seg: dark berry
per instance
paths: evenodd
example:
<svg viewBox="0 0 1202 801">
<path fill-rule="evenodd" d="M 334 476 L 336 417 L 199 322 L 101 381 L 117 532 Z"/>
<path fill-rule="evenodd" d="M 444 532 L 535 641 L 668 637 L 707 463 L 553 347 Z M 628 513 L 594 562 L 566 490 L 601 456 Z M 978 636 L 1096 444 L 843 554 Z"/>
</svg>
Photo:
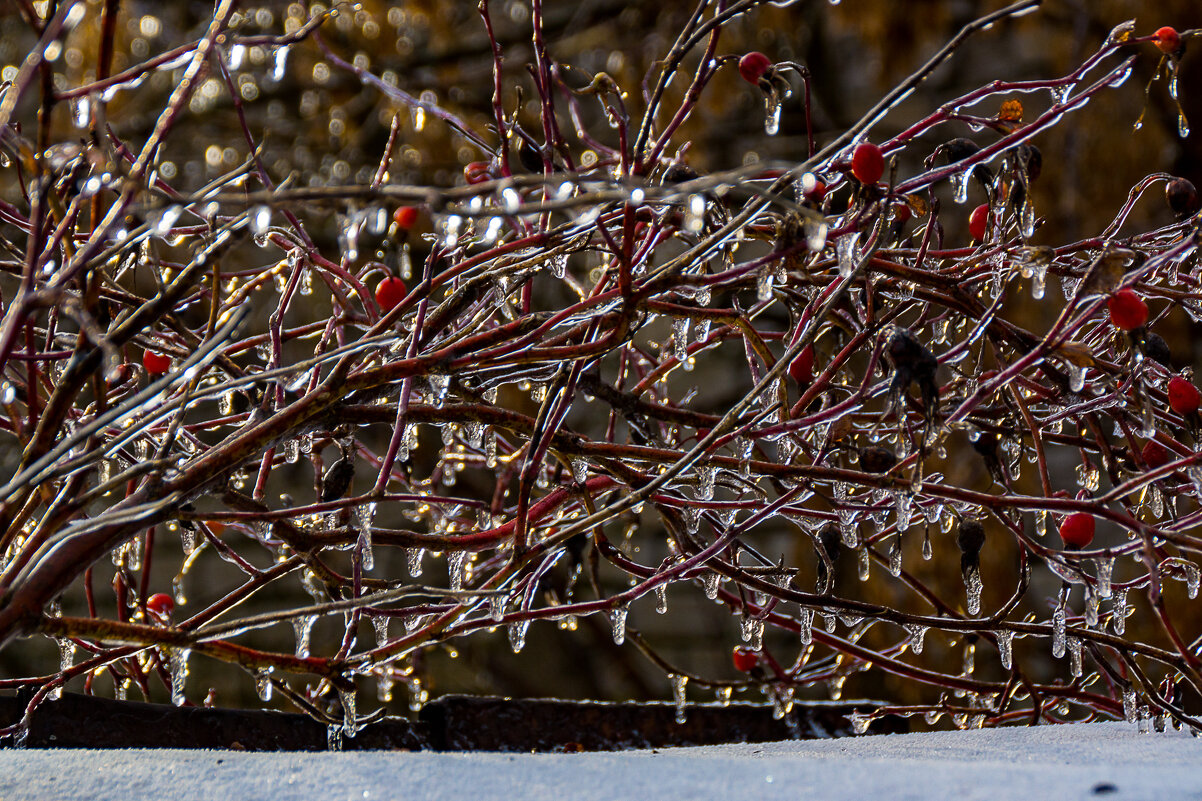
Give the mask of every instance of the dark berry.
<svg viewBox="0 0 1202 801">
<path fill-rule="evenodd" d="M 898 463 L 897 455 L 891 450 L 877 446 L 870 446 L 859 449 L 859 463 L 862 471 L 870 473 L 886 473 Z"/>
<path fill-rule="evenodd" d="M 1158 442 L 1154 440 L 1149 440 L 1143 447 L 1141 451 L 1142 458 L 1149 468 L 1155 469 L 1169 463 L 1174 460 L 1175 456 L 1166 448 Z"/>
<path fill-rule="evenodd" d="M 1202 208 L 1197 190 L 1193 183 L 1183 178 L 1174 178 L 1166 183 L 1166 200 L 1169 206 L 1179 219 L 1194 215 Z"/>
<path fill-rule="evenodd" d="M 1146 331 L 1137 344 L 1144 356 L 1166 367 L 1170 366 L 1171 358 L 1171 351 L 1164 338 L 1153 332 Z"/>
<path fill-rule="evenodd" d="M 977 520 L 969 519 L 961 522 L 956 539 L 957 545 L 961 552 L 975 554 L 980 552 L 985 542 L 985 530 L 983 524 Z"/>
<path fill-rule="evenodd" d="M 679 163 L 674 163 L 665 170 L 663 177 L 663 182 L 675 184 L 696 180 L 699 176 L 696 170 L 687 164 Z"/>
</svg>

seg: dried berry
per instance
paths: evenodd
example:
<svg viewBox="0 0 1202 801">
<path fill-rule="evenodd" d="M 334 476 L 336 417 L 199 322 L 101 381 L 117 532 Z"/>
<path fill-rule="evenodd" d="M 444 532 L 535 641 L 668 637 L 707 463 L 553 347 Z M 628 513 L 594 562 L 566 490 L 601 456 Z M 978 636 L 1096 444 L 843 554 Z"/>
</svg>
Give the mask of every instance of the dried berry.
<svg viewBox="0 0 1202 801">
<path fill-rule="evenodd" d="M 1168 381 L 1167 392 L 1169 404 L 1173 411 L 1180 415 L 1191 415 L 1198 411 L 1201 397 L 1198 389 L 1188 380 L 1180 376 L 1175 375 Z"/>
<path fill-rule="evenodd" d="M 889 449 L 877 446 L 870 446 L 859 449 L 859 464 L 862 471 L 870 473 L 886 473 L 898 463 L 898 459 L 895 453 Z"/>
<path fill-rule="evenodd" d="M 1066 547 L 1077 549 L 1086 547 L 1093 541 L 1095 530 L 1095 518 L 1087 513 L 1079 512 L 1068 515 L 1060 525 L 1059 533 Z"/>
<path fill-rule="evenodd" d="M 980 148 L 977 144 L 966 138 L 961 137 L 947 141 L 936 149 L 935 153 L 942 156 L 948 164 L 959 162 L 979 152 Z"/>
<path fill-rule="evenodd" d="M 518 150 L 519 161 L 526 170 L 536 173 L 544 173 L 544 161 L 543 156 L 538 147 L 528 140 L 522 138 Z"/>
<path fill-rule="evenodd" d="M 809 385 L 813 379 L 814 350 L 812 345 L 807 345 L 794 359 L 790 364 L 788 370 L 789 374 L 798 385 L 804 387 Z"/>
<path fill-rule="evenodd" d="M 408 291 L 403 280 L 395 276 L 390 276 L 381 280 L 377 285 L 374 293 L 377 302 L 383 312 L 387 313 L 401 302 L 407 295 Z"/>
<path fill-rule="evenodd" d="M 465 178 L 469 184 L 476 184 L 485 182 L 492 179 L 491 168 L 491 163 L 486 161 L 477 161 L 467 164 L 464 168 L 464 174 Z"/>
<path fill-rule="evenodd" d="M 754 51 L 748 53 L 741 57 L 738 63 L 738 70 L 743 79 L 754 85 L 758 85 L 761 79 L 772 67 L 772 61 L 762 52 Z"/>
<path fill-rule="evenodd" d="M 172 360 L 170 356 L 158 353 L 150 350 L 145 350 L 143 356 L 143 365 L 147 373 L 152 376 L 161 375 L 167 373 L 170 369 Z"/>
<path fill-rule="evenodd" d="M 679 163 L 674 163 L 665 170 L 663 177 L 663 182 L 666 183 L 676 184 L 696 180 L 699 176 L 696 170 L 687 164 Z"/>
<path fill-rule="evenodd" d="M 760 657 L 758 652 L 746 646 L 736 646 L 732 652 L 732 661 L 736 669 L 745 673 L 750 673 L 757 667 Z"/>
<path fill-rule="evenodd" d="M 838 561 L 842 547 L 842 536 L 838 525 L 829 522 L 818 534 L 818 546 L 820 550 L 816 569 L 817 583 L 820 590 L 825 592 L 828 578 L 827 561 L 833 567 Z M 822 559 L 824 554 L 827 559 Z"/>
<path fill-rule="evenodd" d="M 1154 440 L 1150 440 L 1146 442 L 1141 450 L 1142 459 L 1148 467 L 1153 469 L 1158 468 L 1174 460 L 1175 456 L 1166 448 L 1158 442 Z"/>
<path fill-rule="evenodd" d="M 852 156 L 851 171 L 854 177 L 862 183 L 870 185 L 877 183 L 882 177 L 884 169 L 884 158 L 881 149 L 873 143 L 863 142 L 856 146 Z"/>
<path fill-rule="evenodd" d="M 1137 340 L 1137 345 L 1144 356 L 1166 367 L 1170 367 L 1171 357 L 1171 351 L 1164 338 L 1154 332 L 1146 331 Z"/>
<path fill-rule="evenodd" d="M 988 204 L 982 204 L 974 209 L 969 218 L 969 229 L 970 237 L 975 241 L 984 241 L 987 232 L 987 228 L 990 212 L 990 208 Z"/>
<path fill-rule="evenodd" d="M 1108 300 L 1108 307 L 1112 324 L 1119 329 L 1129 331 L 1142 328 L 1148 319 L 1149 311 L 1147 304 L 1139 294 L 1129 288 L 1124 288 L 1113 294 Z"/>
<path fill-rule="evenodd" d="M 1194 215 L 1202 208 L 1199 199 L 1198 191 L 1192 182 L 1183 178 L 1174 178 L 1166 183 L 1166 201 L 1179 220 Z"/>
<path fill-rule="evenodd" d="M 394 221 L 399 229 L 404 231 L 408 231 L 416 224 L 420 211 L 418 207 L 412 206 L 401 206 L 396 209 L 393 216 Z"/>
<path fill-rule="evenodd" d="M 1155 34 L 1155 44 L 1164 54 L 1175 54 L 1181 47 L 1181 36 L 1173 27 L 1165 26 L 1158 29 Z"/>
<path fill-rule="evenodd" d="M 932 415 L 938 399 L 938 386 L 935 379 L 939 360 L 906 329 L 896 328 L 887 345 L 887 354 L 894 367 L 894 376 L 890 389 L 891 396 L 897 403 L 913 382 L 918 384 L 922 400 L 929 419 Z"/>
<path fill-rule="evenodd" d="M 969 519 L 961 522 L 956 540 L 958 548 L 964 553 L 980 553 L 985 541 L 985 528 L 978 520 Z"/>
<path fill-rule="evenodd" d="M 347 452 L 326 470 L 322 480 L 321 502 L 327 502 L 336 500 L 344 496 L 349 489 L 355 473 L 355 466 L 353 456 Z"/>
<path fill-rule="evenodd" d="M 175 601 L 173 597 L 165 593 L 157 593 L 149 597 L 146 602 L 146 610 L 151 616 L 160 621 L 166 621 L 172 613 L 175 607 Z"/>
</svg>

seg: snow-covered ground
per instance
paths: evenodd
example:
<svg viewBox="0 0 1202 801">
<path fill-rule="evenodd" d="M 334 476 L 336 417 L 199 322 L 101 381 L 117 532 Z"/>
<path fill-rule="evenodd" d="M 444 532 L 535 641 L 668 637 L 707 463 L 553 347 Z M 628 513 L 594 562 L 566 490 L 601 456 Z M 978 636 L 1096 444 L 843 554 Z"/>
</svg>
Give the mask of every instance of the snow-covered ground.
<svg viewBox="0 0 1202 801">
<path fill-rule="evenodd" d="M 1011 799 L 1023 801 L 1090 799 L 1202 799 L 1202 741 L 1183 733 L 1139 734 L 1133 724 L 1104 724 L 932 733 L 611 753 L 541 754 L 364 752 L 324 753 L 255 753 L 169 750 L 0 750 L 0 800 L 11 801 L 78 798 L 228 801 L 314 799 L 458 799 L 462 801 L 507 801 L 511 799 L 685 799 L 762 800 L 853 799 L 864 801 Z"/>
</svg>

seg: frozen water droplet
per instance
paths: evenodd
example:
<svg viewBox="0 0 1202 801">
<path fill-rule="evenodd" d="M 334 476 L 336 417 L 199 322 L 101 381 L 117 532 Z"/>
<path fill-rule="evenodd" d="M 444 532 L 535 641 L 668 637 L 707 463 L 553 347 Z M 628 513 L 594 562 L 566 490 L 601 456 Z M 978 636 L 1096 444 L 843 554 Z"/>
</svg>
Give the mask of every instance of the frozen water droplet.
<svg viewBox="0 0 1202 801">
<path fill-rule="evenodd" d="M 310 654 L 310 639 L 313 626 L 317 618 L 313 615 L 303 615 L 292 619 L 296 642 L 295 655 L 300 658 L 307 658 Z M 386 617 L 380 616 L 373 619 L 373 623 L 378 620 L 388 621 Z"/>
<path fill-rule="evenodd" d="M 666 614 L 668 610 L 667 595 L 668 583 L 662 583 L 655 586 L 654 590 L 656 595 L 656 612 L 659 614 Z"/>
<path fill-rule="evenodd" d="M 527 632 L 530 624 L 530 620 L 521 620 L 510 623 L 508 627 L 508 631 L 511 647 L 514 653 L 518 653 L 524 648 Z"/>
<path fill-rule="evenodd" d="M 925 641 L 925 637 L 929 627 L 915 624 L 906 624 L 905 628 L 909 634 L 909 638 L 908 643 L 913 653 L 917 655 L 922 653 Z"/>
<path fill-rule="evenodd" d="M 266 669 L 260 669 L 255 671 L 255 682 L 256 692 L 261 701 L 268 702 L 271 700 L 273 687 L 270 679 L 270 671 Z"/>
<path fill-rule="evenodd" d="M 772 91 L 765 94 L 765 133 L 769 136 L 773 136 L 777 134 L 779 130 L 782 102 L 777 92 Z"/>
<path fill-rule="evenodd" d="M 862 714 L 857 712 L 852 712 L 847 717 L 852 726 L 853 733 L 857 735 L 862 735 L 867 732 L 872 719 L 871 716 Z"/>
<path fill-rule="evenodd" d="M 424 549 L 420 547 L 411 547 L 406 549 L 407 563 L 408 571 L 411 577 L 418 578 L 422 573 L 422 560 L 424 553 Z"/>
<path fill-rule="evenodd" d="M 1066 612 L 1063 600 L 1057 606 L 1054 612 L 1052 622 L 1053 633 L 1052 652 L 1053 656 L 1058 659 L 1064 656 L 1066 648 Z"/>
<path fill-rule="evenodd" d="M 713 600 L 717 598 L 719 586 L 719 582 L 721 577 L 718 573 L 710 571 L 704 574 L 703 579 L 704 589 L 705 595 L 708 599 Z"/>
<path fill-rule="evenodd" d="M 249 222 L 251 233 L 257 235 L 262 235 L 266 233 L 270 226 L 272 214 L 271 208 L 264 205 L 253 207 L 249 213 Z"/>
<path fill-rule="evenodd" d="M 924 534 L 924 538 L 922 548 L 922 555 L 923 559 L 928 561 L 933 558 L 933 550 L 929 530 L 929 528 Z"/>
<path fill-rule="evenodd" d="M 843 234 L 836 242 L 836 250 L 840 277 L 845 278 L 851 275 L 855 268 L 858 260 L 858 252 L 857 248 L 860 232 Z"/>
<path fill-rule="evenodd" d="M 685 723 L 687 719 L 686 706 L 686 689 L 688 677 L 683 675 L 669 674 L 669 678 L 671 683 L 675 708 L 675 722 L 679 724 Z"/>
<path fill-rule="evenodd" d="M 997 642 L 1001 666 L 1005 669 L 1009 670 L 1012 665 L 1012 653 L 1014 632 L 1009 630 L 1002 630 L 997 633 Z"/>
<path fill-rule="evenodd" d="M 964 204 L 967 200 L 967 194 L 968 186 L 971 175 L 971 171 L 966 171 L 953 175 L 951 179 L 954 187 L 954 202 L 958 204 Z"/>
<path fill-rule="evenodd" d="M 1080 639 L 1075 637 L 1070 637 L 1067 642 L 1070 659 L 1070 671 L 1072 676 L 1076 677 L 1080 677 L 1083 671 L 1082 662 L 1082 643 Z"/>
<path fill-rule="evenodd" d="M 589 469 L 589 462 L 583 458 L 575 458 L 571 461 L 573 476 L 576 482 L 582 485 L 587 480 Z"/>
<path fill-rule="evenodd" d="M 744 641 L 749 643 L 750 647 L 756 651 L 762 650 L 762 639 L 765 625 L 763 619 L 750 618 L 744 617 L 741 622 L 741 634 Z"/>
<path fill-rule="evenodd" d="M 727 707 L 730 705 L 732 693 L 732 687 L 728 686 L 720 686 L 715 689 L 715 695 L 718 702 L 722 707 Z"/>
<path fill-rule="evenodd" d="M 502 593 L 498 593 L 489 597 L 489 602 L 490 616 L 492 620 L 498 622 L 502 620 L 504 616 L 506 604 L 506 596 Z"/>
<path fill-rule="evenodd" d="M 1129 685 L 1124 688 L 1122 698 L 1123 703 L 1124 717 L 1127 722 L 1132 723 L 1136 722 L 1139 706 L 1137 693 L 1133 687 Z"/>
<path fill-rule="evenodd" d="M 798 618 L 800 641 L 803 646 L 808 646 L 812 641 L 812 630 L 813 610 L 808 608 L 800 608 Z"/>
<path fill-rule="evenodd" d="M 823 221 L 817 221 L 807 217 L 803 225 L 803 229 L 806 237 L 807 248 L 813 252 L 821 252 L 825 247 L 829 226 Z"/>
<path fill-rule="evenodd" d="M 627 607 L 621 606 L 609 611 L 613 637 L 615 645 L 623 645 L 626 634 L 626 623 L 628 612 Z"/>
<path fill-rule="evenodd" d="M 299 461 L 300 455 L 299 442 L 295 439 L 290 439 L 285 441 L 284 446 L 284 451 L 285 459 L 289 464 L 294 464 Z"/>
<path fill-rule="evenodd" d="M 1190 128 L 1184 112 L 1179 112 L 1178 119 L 1178 133 L 1180 138 L 1187 138 L 1190 133 Z"/>
<path fill-rule="evenodd" d="M 1079 393 L 1084 390 L 1086 368 L 1070 363 L 1065 362 L 1065 368 L 1069 378 L 1070 390 L 1075 393 Z"/>
</svg>

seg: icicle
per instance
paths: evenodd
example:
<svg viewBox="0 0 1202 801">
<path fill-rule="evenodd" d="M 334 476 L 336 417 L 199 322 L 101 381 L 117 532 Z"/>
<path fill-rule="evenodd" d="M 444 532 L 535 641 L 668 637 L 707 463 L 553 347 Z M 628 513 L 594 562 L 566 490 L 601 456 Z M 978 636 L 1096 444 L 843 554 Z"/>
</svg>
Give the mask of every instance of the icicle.
<svg viewBox="0 0 1202 801">
<path fill-rule="evenodd" d="M 968 187 L 971 176 L 971 169 L 951 176 L 954 189 L 954 202 L 958 204 L 963 204 L 967 201 Z"/>
<path fill-rule="evenodd" d="M 862 735 L 867 732 L 872 719 L 871 715 L 862 714 L 858 712 L 852 712 L 846 716 L 852 726 L 853 733 L 857 735 Z"/>
<path fill-rule="evenodd" d="M 687 719 L 686 708 L 686 688 L 688 680 L 688 676 L 673 674 L 669 674 L 675 707 L 675 722 L 679 724 L 685 723 Z"/>
<path fill-rule="evenodd" d="M 673 334 L 674 356 L 686 370 L 691 368 L 685 366 L 688 362 L 688 334 L 691 320 L 687 317 L 677 317 L 673 319 Z"/>
<path fill-rule="evenodd" d="M 719 584 L 721 577 L 718 573 L 710 571 L 703 575 L 703 584 L 706 597 L 711 600 L 715 600 L 718 594 Z"/>
<path fill-rule="evenodd" d="M 1033 205 L 1028 198 L 1024 201 L 1020 210 L 1020 230 L 1024 240 L 1028 240 L 1035 235 L 1035 217 Z M 1042 277 L 1040 282 L 1042 285 Z M 1046 273 L 1046 267 L 1044 272 Z"/>
<path fill-rule="evenodd" d="M 699 529 L 701 513 L 701 508 L 690 505 L 686 505 L 681 512 L 684 520 L 686 531 L 691 535 L 696 535 Z"/>
<path fill-rule="evenodd" d="M 498 622 L 502 620 L 504 616 L 506 603 L 506 597 L 503 593 L 499 593 L 489 596 L 489 602 L 490 616 L 493 621 Z"/>
<path fill-rule="evenodd" d="M 762 270 L 757 276 L 756 282 L 757 294 L 757 301 L 764 302 L 771 300 L 773 296 L 773 283 L 774 279 L 772 273 L 767 270 Z"/>
<path fill-rule="evenodd" d="M 978 565 L 966 570 L 963 575 L 966 589 L 966 607 L 968 614 L 975 616 L 980 613 L 983 585 Z"/>
<path fill-rule="evenodd" d="M 295 655 L 300 658 L 307 658 L 310 654 L 310 641 L 312 628 L 317 618 L 315 615 L 304 615 L 292 619 L 296 642 Z M 388 620 L 383 617 L 373 618 L 373 623 L 377 620 Z"/>
<path fill-rule="evenodd" d="M 1114 563 L 1114 557 L 1109 555 L 1101 557 L 1096 560 L 1097 574 L 1097 594 L 1102 598 L 1107 598 L 1111 597 L 1112 589 L 1112 578 Z"/>
<path fill-rule="evenodd" d="M 1127 602 L 1127 589 L 1120 589 L 1114 596 L 1112 604 L 1112 619 L 1111 623 L 1114 633 L 1120 635 L 1124 634 L 1125 630 L 1125 620 L 1129 613 Z"/>
<path fill-rule="evenodd" d="M 666 614 L 668 610 L 667 595 L 667 583 L 662 583 L 655 586 L 654 590 L 656 595 L 656 612 L 659 614 Z"/>
<path fill-rule="evenodd" d="M 626 625 L 628 610 L 624 605 L 611 610 L 609 614 L 611 622 L 613 639 L 616 645 L 623 645 L 626 634 Z"/>
<path fill-rule="evenodd" d="M 427 378 L 434 401 L 436 407 L 441 407 L 445 401 L 449 387 L 450 378 L 448 375 L 439 373 L 431 373 Z"/>
<path fill-rule="evenodd" d="M 933 557 L 933 550 L 929 528 L 924 533 L 924 538 L 922 548 L 922 558 L 927 561 L 931 560 Z"/>
<path fill-rule="evenodd" d="M 341 724 L 332 723 L 327 725 L 327 751 L 343 751 L 343 740 L 342 736 L 343 732 Z"/>
<path fill-rule="evenodd" d="M 1141 735 L 1150 733 L 1151 713 L 1147 706 L 1141 706 L 1138 711 L 1137 718 L 1138 731 Z"/>
<path fill-rule="evenodd" d="M 1031 290 L 1033 299 L 1042 299 L 1045 295 L 1046 285 L 1047 263 L 1036 263 L 1033 268 Z"/>
<path fill-rule="evenodd" d="M 762 649 L 762 638 L 764 630 L 764 620 L 755 618 L 745 617 L 741 621 L 741 634 L 743 641 L 748 642 L 752 650 L 758 651 Z"/>
<path fill-rule="evenodd" d="M 800 641 L 803 646 L 809 646 L 813 638 L 812 628 L 813 610 L 804 607 L 799 610 L 799 615 L 797 619 L 799 625 Z"/>
<path fill-rule="evenodd" d="M 765 92 L 765 134 L 772 137 L 778 133 L 782 106 L 781 98 L 776 91 Z"/>
<path fill-rule="evenodd" d="M 1123 702 L 1124 718 L 1128 723 L 1132 723 L 1136 722 L 1139 707 L 1137 694 L 1133 686 L 1127 685 L 1124 689 L 1122 698 Z"/>
<path fill-rule="evenodd" d="M 518 653 L 524 648 L 527 632 L 530 624 L 530 620 L 523 620 L 510 623 L 508 627 L 508 632 L 511 646 L 514 653 Z"/>
<path fill-rule="evenodd" d="M 258 669 L 254 673 L 256 692 L 260 700 L 268 703 L 272 697 L 272 685 L 270 677 L 270 669 Z"/>
<path fill-rule="evenodd" d="M 1087 628 L 1096 628 L 1098 624 L 1099 614 L 1099 597 L 1087 587 L 1086 589 L 1085 608 L 1085 612 L 1084 617 Z"/>
<path fill-rule="evenodd" d="M 1082 641 L 1078 638 L 1072 637 L 1068 639 L 1068 647 L 1070 658 L 1070 671 L 1072 676 L 1076 677 L 1080 677 L 1083 671 L 1082 664 Z"/>
<path fill-rule="evenodd" d="M 347 737 L 354 738 L 360 730 L 356 710 L 356 691 L 353 685 L 348 689 L 337 688 L 343 712 L 343 729 Z"/>
<path fill-rule="evenodd" d="M 424 553 L 424 549 L 420 547 L 411 547 L 406 549 L 407 565 L 409 574 L 415 578 L 419 577 L 422 573 L 422 558 Z"/>
<path fill-rule="evenodd" d="M 969 678 L 973 673 L 975 666 L 975 649 L 976 647 L 974 642 L 966 642 L 963 653 L 963 666 L 962 675 Z"/>
<path fill-rule="evenodd" d="M 889 560 L 889 572 L 894 577 L 899 577 L 902 570 L 902 546 L 900 536 L 893 539 L 890 549 Z"/>
<path fill-rule="evenodd" d="M 453 551 L 447 556 L 449 582 L 451 591 L 458 591 L 462 590 L 465 577 L 465 570 L 467 562 L 468 551 Z"/>
<path fill-rule="evenodd" d="M 698 478 L 697 498 L 700 500 L 711 500 L 713 499 L 718 467 L 710 465 L 705 465 L 698 468 L 697 472 Z"/>
<path fill-rule="evenodd" d="M 76 647 L 74 643 L 68 638 L 63 638 L 58 641 L 60 653 L 60 672 L 64 673 L 71 668 Z M 62 689 L 62 685 L 60 684 L 52 690 L 49 696 L 50 700 L 56 700 L 61 697 Z"/>
<path fill-rule="evenodd" d="M 837 676 L 827 681 L 828 694 L 831 700 L 837 701 L 842 698 L 843 688 L 847 678 L 846 676 Z"/>
<path fill-rule="evenodd" d="M 1053 632 L 1052 653 L 1055 658 L 1061 658 L 1064 656 L 1066 647 L 1066 612 L 1063 598 L 1055 609 L 1052 622 Z"/>
<path fill-rule="evenodd" d="M 807 248 L 812 252 L 819 253 L 824 250 L 829 227 L 824 221 L 814 221 L 807 217 L 803 225 L 803 230 L 806 237 Z"/>
<path fill-rule="evenodd" d="M 858 257 L 857 246 L 860 235 L 859 231 L 845 234 L 836 241 L 836 251 L 840 277 L 845 278 L 851 275 L 855 268 Z"/>
<path fill-rule="evenodd" d="M 732 689 L 730 686 L 723 686 L 715 688 L 715 695 L 718 702 L 722 707 L 729 707 L 731 701 Z"/>
<path fill-rule="evenodd" d="M 859 549 L 858 566 L 858 577 L 861 582 L 867 581 L 870 576 L 870 556 L 867 547 Z"/>
<path fill-rule="evenodd" d="M 173 705 L 182 706 L 185 702 L 185 684 L 188 671 L 187 664 L 190 654 L 190 649 L 186 648 L 171 649 L 169 653 L 169 668 L 171 679 L 171 696 Z"/>
<path fill-rule="evenodd" d="M 360 553 L 362 568 L 366 571 L 372 570 L 374 566 L 374 558 L 372 538 L 372 527 L 376 510 L 376 503 L 372 502 L 355 508 L 355 525 L 358 530 L 357 548 Z"/>
<path fill-rule="evenodd" d="M 1002 630 L 997 633 L 997 642 L 1001 666 L 1005 669 L 1009 670 L 1012 665 L 1013 642 L 1014 632 L 1009 630 Z"/>
<path fill-rule="evenodd" d="M 929 627 L 915 624 L 905 624 L 904 627 L 909 633 L 909 638 L 908 643 L 913 653 L 917 655 L 922 653 L 925 641 L 925 637 Z"/>
</svg>

